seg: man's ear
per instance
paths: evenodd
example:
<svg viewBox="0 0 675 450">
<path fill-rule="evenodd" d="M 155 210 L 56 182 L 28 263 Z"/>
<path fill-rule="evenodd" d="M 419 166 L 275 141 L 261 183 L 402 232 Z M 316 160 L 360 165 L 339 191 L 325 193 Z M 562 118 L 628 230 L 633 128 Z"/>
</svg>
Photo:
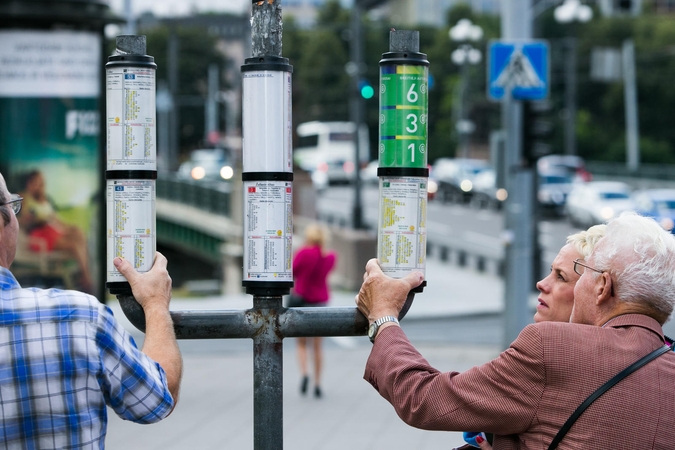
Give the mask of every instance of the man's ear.
<svg viewBox="0 0 675 450">
<path fill-rule="evenodd" d="M 596 281 L 596 304 L 599 305 L 605 303 L 614 297 L 613 282 L 611 275 L 607 272 L 602 272 Z"/>
</svg>

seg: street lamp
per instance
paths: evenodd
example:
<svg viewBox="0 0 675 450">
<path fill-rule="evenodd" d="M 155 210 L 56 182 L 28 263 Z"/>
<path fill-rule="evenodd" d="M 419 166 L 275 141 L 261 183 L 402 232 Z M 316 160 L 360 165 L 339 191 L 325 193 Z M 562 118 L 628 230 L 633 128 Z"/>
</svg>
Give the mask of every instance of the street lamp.
<svg viewBox="0 0 675 450">
<path fill-rule="evenodd" d="M 483 36 L 483 31 L 481 27 L 472 23 L 469 19 L 461 19 L 449 31 L 449 37 L 453 41 L 462 43 L 451 54 L 451 60 L 461 67 L 461 82 L 460 87 L 458 119 L 456 123 L 456 129 L 460 136 L 461 148 L 461 153 L 463 158 L 468 157 L 468 137 L 474 131 L 475 127 L 474 123 L 467 118 L 468 104 L 467 98 L 469 79 L 469 66 L 479 64 L 482 59 L 482 54 L 480 50 L 472 46 L 470 42 L 477 42 L 481 40 Z"/>
<path fill-rule="evenodd" d="M 592 19 L 593 13 L 592 8 L 587 5 L 583 4 L 578 0 L 565 0 L 562 4 L 555 8 L 554 15 L 555 20 L 560 23 L 569 23 L 574 21 L 587 22 Z"/>
<path fill-rule="evenodd" d="M 565 108 L 566 112 L 565 121 L 565 154 L 570 155 L 576 154 L 576 132 L 575 128 L 576 116 L 576 54 L 577 44 L 576 37 L 572 36 L 565 39 L 566 55 L 567 60 L 565 66 Z M 587 5 L 581 4 L 580 0 L 565 0 L 561 5 L 555 8 L 554 13 L 555 20 L 560 23 L 566 23 L 579 22 L 584 23 L 590 21 L 593 16 L 593 10 Z"/>
</svg>

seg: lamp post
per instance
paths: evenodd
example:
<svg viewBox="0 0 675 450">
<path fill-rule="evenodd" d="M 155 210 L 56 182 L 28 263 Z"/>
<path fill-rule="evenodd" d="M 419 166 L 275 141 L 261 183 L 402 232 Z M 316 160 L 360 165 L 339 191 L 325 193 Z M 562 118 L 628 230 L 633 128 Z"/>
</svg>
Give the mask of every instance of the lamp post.
<svg viewBox="0 0 675 450">
<path fill-rule="evenodd" d="M 475 129 L 474 123 L 468 119 L 468 97 L 469 75 L 469 66 L 479 64 L 482 59 L 482 54 L 480 50 L 472 46 L 470 42 L 477 42 L 481 40 L 483 36 L 483 31 L 481 27 L 472 23 L 469 19 L 461 19 L 449 31 L 450 40 L 461 43 L 451 54 L 451 60 L 461 68 L 461 78 L 458 113 L 457 116 L 456 129 L 460 136 L 461 155 L 464 159 L 468 156 L 469 136 Z"/>
<path fill-rule="evenodd" d="M 575 35 L 565 39 L 566 54 L 565 75 L 565 107 L 566 111 L 565 124 L 565 154 L 570 155 L 576 155 L 576 132 L 575 128 L 576 116 L 576 57 L 577 41 Z M 584 23 L 590 21 L 593 15 L 592 9 L 587 5 L 581 4 L 579 0 L 565 0 L 561 5 L 555 8 L 554 13 L 555 20 L 559 23 L 566 23 L 579 22 Z"/>
</svg>

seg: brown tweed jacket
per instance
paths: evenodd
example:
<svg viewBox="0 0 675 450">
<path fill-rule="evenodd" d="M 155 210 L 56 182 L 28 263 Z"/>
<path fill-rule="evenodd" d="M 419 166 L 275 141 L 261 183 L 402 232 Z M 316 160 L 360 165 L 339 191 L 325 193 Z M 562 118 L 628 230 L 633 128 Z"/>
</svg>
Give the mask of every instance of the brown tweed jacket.
<svg viewBox="0 0 675 450">
<path fill-rule="evenodd" d="M 442 373 L 435 369 L 415 350 L 400 327 L 386 327 L 378 335 L 367 363 L 364 378 L 394 406 L 398 415 L 408 424 L 422 429 L 453 431 L 484 431 L 495 433 L 494 449 L 546 449 L 559 429 L 576 408 L 598 387 L 629 365 L 664 344 L 662 329 L 656 321 L 644 315 L 628 314 L 611 319 L 604 327 L 563 323 L 546 322 L 527 326 L 509 348 L 494 360 L 461 373 L 453 372 Z M 668 352 L 622 380 L 592 404 L 577 421 L 559 445 L 558 449 L 675 449 L 675 352 Z"/>
</svg>

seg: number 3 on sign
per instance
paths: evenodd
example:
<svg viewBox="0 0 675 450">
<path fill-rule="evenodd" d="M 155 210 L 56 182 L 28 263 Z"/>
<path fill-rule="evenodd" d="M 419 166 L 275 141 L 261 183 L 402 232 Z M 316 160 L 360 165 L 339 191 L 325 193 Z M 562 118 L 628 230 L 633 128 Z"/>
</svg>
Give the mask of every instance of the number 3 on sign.
<svg viewBox="0 0 675 450">
<path fill-rule="evenodd" d="M 418 119 L 416 115 L 411 113 L 406 116 L 406 120 L 410 120 L 410 124 L 407 128 L 406 126 L 406 131 L 410 133 L 415 133 L 417 130 L 417 121 Z"/>
</svg>

